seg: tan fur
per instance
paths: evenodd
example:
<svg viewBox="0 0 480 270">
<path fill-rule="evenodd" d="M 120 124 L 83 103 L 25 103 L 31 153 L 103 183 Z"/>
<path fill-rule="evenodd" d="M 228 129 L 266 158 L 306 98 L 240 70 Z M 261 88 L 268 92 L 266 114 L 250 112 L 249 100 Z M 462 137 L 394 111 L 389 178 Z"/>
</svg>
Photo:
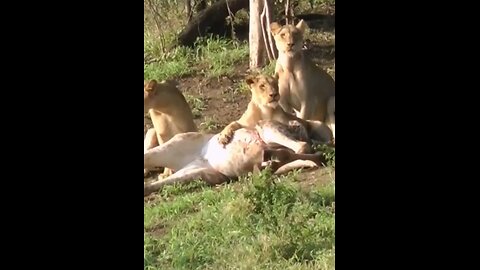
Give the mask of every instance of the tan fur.
<svg viewBox="0 0 480 270">
<path fill-rule="evenodd" d="M 223 129 L 219 137 L 219 142 L 225 145 L 229 142 L 235 130 L 243 128 L 253 129 L 260 120 L 272 120 L 280 122 L 282 124 L 287 125 L 293 121 L 297 121 L 306 127 L 308 133 L 317 135 L 318 140 L 325 142 L 331 139 L 331 133 L 329 129 L 319 121 L 306 121 L 294 115 L 285 112 L 278 102 L 281 98 L 278 87 L 278 81 L 276 77 L 265 75 L 258 75 L 256 76 L 247 76 L 246 81 L 250 88 L 252 96 L 246 110 L 239 120 L 232 122 Z M 307 142 L 296 141 L 293 145 L 283 145 L 299 153 L 310 151 Z M 315 132 L 311 131 L 315 128 Z M 278 140 L 282 138 L 274 138 Z"/>
<path fill-rule="evenodd" d="M 144 143 L 144 152 L 156 146 L 167 142 L 175 135 L 180 133 L 197 131 L 198 130 L 193 120 L 193 115 L 189 106 L 185 98 L 178 88 L 175 81 L 166 81 L 158 82 L 155 80 L 144 81 L 144 112 L 150 114 L 154 128 L 147 131 Z M 164 175 L 167 176 L 172 173 L 169 168 L 165 168 Z"/>
<path fill-rule="evenodd" d="M 308 26 L 302 19 L 297 25 L 286 25 L 282 26 L 276 22 L 270 25 L 271 30 L 279 56 L 276 63 L 275 74 L 279 80 L 279 90 L 281 98 L 279 102 L 285 111 L 296 114 L 299 118 L 307 120 L 316 120 L 324 122 L 332 129 L 334 140 L 335 110 L 334 102 L 335 92 L 335 81 L 329 74 L 306 57 L 302 49 L 304 38 L 304 33 Z"/>
<path fill-rule="evenodd" d="M 165 167 L 172 168 L 175 172 L 167 178 L 144 184 L 144 196 L 159 190 L 165 185 L 180 184 L 187 184 L 195 180 L 200 179 L 211 185 L 219 184 L 246 174 L 253 171 L 257 168 L 264 168 L 268 166 L 277 174 L 300 168 L 313 168 L 321 166 L 325 162 L 321 153 L 311 154 L 297 154 L 285 148 L 275 149 L 270 148 L 269 143 L 275 143 L 280 134 L 293 141 L 294 134 L 278 122 L 274 121 L 261 121 L 254 129 L 239 129 L 235 131 L 230 143 L 225 146 L 218 142 L 219 134 L 210 134 L 198 132 L 187 132 L 176 135 L 167 142 L 144 153 L 144 168 Z"/>
</svg>

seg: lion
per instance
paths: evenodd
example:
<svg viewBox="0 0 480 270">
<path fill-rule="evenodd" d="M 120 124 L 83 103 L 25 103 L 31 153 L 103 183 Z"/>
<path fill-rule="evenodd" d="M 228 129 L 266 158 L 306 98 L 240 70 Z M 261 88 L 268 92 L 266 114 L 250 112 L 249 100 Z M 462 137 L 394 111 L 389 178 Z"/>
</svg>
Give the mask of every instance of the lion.
<svg viewBox="0 0 480 270">
<path fill-rule="evenodd" d="M 302 49 L 304 41 L 304 35 L 307 25 L 302 19 L 295 25 L 287 25 L 281 26 L 277 21 L 270 24 L 271 32 L 274 38 L 274 42 L 279 54 L 275 68 L 275 75 L 279 80 L 279 90 L 281 98 L 279 103 L 286 112 L 295 113 L 299 118 L 307 120 L 316 120 L 324 122 L 329 126 L 332 131 L 332 141 L 335 137 L 335 81 L 328 73 L 318 66 L 305 55 Z"/>
<path fill-rule="evenodd" d="M 220 184 L 251 172 L 269 167 L 275 175 L 281 174 L 299 168 L 315 168 L 325 164 L 325 159 L 322 153 L 308 154 L 299 154 L 285 148 L 271 148 L 271 144 L 279 143 L 278 138 L 285 140 L 291 140 L 289 145 L 296 145 L 295 137 L 301 137 L 305 132 L 296 127 L 291 128 L 276 121 L 258 121 L 254 129 L 240 128 L 234 132 L 230 143 L 225 146 L 219 143 L 219 133 L 213 134 L 198 132 L 189 132 L 177 134 L 167 142 L 151 149 L 144 153 L 144 169 L 164 166 L 172 169 L 176 172 L 164 179 L 160 178 L 150 183 L 144 183 L 144 197 L 161 189 L 166 185 L 181 184 L 187 184 L 196 180 L 202 180 L 208 184 L 213 185 Z"/>
<path fill-rule="evenodd" d="M 195 132 L 199 130 L 193 120 L 193 115 L 189 105 L 184 96 L 177 87 L 177 82 L 172 80 L 159 82 L 156 80 L 144 80 L 144 113 L 149 113 L 153 124 L 153 128 L 149 129 L 145 135 L 144 146 L 144 153 L 156 146 L 167 142 L 176 134 L 187 132 Z M 164 168 L 163 175 L 167 176 L 172 173 L 171 168 Z M 149 170 L 144 170 L 145 175 Z"/>
<path fill-rule="evenodd" d="M 259 120 L 273 120 L 285 125 L 296 122 L 305 127 L 309 139 L 312 138 L 323 143 L 327 143 L 331 137 L 331 129 L 320 121 L 304 120 L 292 114 L 287 113 L 279 104 L 282 95 L 279 93 L 278 80 L 276 77 L 261 74 L 256 76 L 252 75 L 247 76 L 245 80 L 251 91 L 251 99 L 245 111 L 239 120 L 233 121 L 222 130 L 218 138 L 220 143 L 224 145 L 228 143 L 233 135 L 235 130 L 242 128 L 248 128 L 253 129 Z M 303 142 L 295 141 L 295 144 L 291 145 L 291 140 L 282 140 L 282 138 L 276 139 L 281 142 L 280 144 L 289 148 L 298 153 L 305 153 L 310 151 L 309 140 Z"/>
</svg>

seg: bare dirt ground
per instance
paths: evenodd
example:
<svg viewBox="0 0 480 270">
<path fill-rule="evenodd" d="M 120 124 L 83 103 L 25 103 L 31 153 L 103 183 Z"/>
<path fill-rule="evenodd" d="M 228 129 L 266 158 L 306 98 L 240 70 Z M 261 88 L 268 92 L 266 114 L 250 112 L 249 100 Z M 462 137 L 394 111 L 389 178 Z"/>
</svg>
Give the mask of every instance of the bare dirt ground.
<svg viewBox="0 0 480 270">
<path fill-rule="evenodd" d="M 201 116 L 194 120 L 201 130 L 207 130 L 213 133 L 218 132 L 230 122 L 239 118 L 245 110 L 250 99 L 250 94 L 245 92 L 238 91 L 239 82 L 244 79 L 246 74 L 248 74 L 248 59 L 245 60 L 236 66 L 234 76 L 209 79 L 201 75 L 188 76 L 178 80 L 180 89 L 185 95 L 189 95 L 201 98 L 205 103 L 205 109 L 201 112 Z M 334 21 L 329 16 L 330 20 L 314 21 L 306 21 L 310 27 L 308 35 L 306 37 L 306 54 L 316 63 L 328 72 L 335 80 L 335 38 Z M 334 172 L 325 172 L 332 169 L 320 169 L 304 172 L 300 174 L 299 181 L 304 181 L 306 185 L 314 181 L 321 181 L 327 182 L 334 178 Z M 151 121 L 145 117 L 145 132 L 151 125 Z M 328 15 L 336 11 L 329 9 L 325 9 L 324 14 Z M 149 177 L 155 177 L 155 174 Z"/>
</svg>

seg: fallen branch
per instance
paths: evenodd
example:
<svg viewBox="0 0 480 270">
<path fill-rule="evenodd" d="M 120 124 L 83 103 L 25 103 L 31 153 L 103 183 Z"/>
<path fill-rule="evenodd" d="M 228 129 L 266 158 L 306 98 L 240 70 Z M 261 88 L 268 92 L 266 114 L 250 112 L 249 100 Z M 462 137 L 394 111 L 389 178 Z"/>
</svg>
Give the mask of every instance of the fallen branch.
<svg viewBox="0 0 480 270">
<path fill-rule="evenodd" d="M 249 2 L 248 0 L 228 0 L 228 9 L 226 0 L 221 0 L 216 2 L 206 9 L 199 12 L 187 25 L 178 37 L 178 44 L 185 46 L 193 46 L 197 38 L 208 33 L 219 34 L 225 30 L 225 18 L 228 17 L 230 12 L 233 14 L 243 8 L 248 8 Z"/>
</svg>

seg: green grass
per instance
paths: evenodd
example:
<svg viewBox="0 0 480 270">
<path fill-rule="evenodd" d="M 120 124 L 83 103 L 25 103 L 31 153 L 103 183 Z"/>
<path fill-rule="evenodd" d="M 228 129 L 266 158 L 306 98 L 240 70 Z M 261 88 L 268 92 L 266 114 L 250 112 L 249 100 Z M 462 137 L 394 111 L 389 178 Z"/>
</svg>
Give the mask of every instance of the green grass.
<svg viewBox="0 0 480 270">
<path fill-rule="evenodd" d="M 191 74 L 194 70 L 191 68 L 192 56 L 191 50 L 187 49 L 188 48 L 179 47 L 167 54 L 163 55 L 163 57 L 157 59 L 157 61 L 144 65 L 144 80 L 148 80 L 152 79 L 161 80 L 179 78 L 185 75 Z"/>
<path fill-rule="evenodd" d="M 145 205 L 144 210 L 144 269 L 334 269 L 335 239 L 335 228 L 333 204 L 335 200 L 334 183 L 301 189 L 293 174 L 283 177 L 272 177 L 267 170 L 259 174 L 244 178 L 233 184 L 225 185 L 219 188 L 210 188 L 199 182 L 184 186 L 171 186 L 164 189 L 155 202 Z"/>
<path fill-rule="evenodd" d="M 202 130 L 208 132 L 213 132 L 216 130 L 221 129 L 221 128 L 220 124 L 211 117 L 205 117 L 203 122 L 199 125 L 200 130 Z"/>
<path fill-rule="evenodd" d="M 248 55 L 248 44 L 224 39 L 214 39 L 208 38 L 199 39 L 196 44 L 196 59 L 198 64 L 204 68 L 200 72 L 211 78 L 217 78 L 221 76 L 233 75 L 235 68 L 235 64 L 243 60 L 245 60 Z"/>
<path fill-rule="evenodd" d="M 326 165 L 331 167 L 334 168 L 335 168 L 335 148 L 333 147 L 321 144 L 315 144 L 317 145 L 313 145 L 313 149 L 316 151 L 322 152 L 324 156 L 326 159 L 327 163 Z"/>
<path fill-rule="evenodd" d="M 192 111 L 193 115 L 195 119 L 201 117 L 202 114 L 201 114 L 207 107 L 205 98 L 196 96 L 188 95 L 190 94 L 185 94 L 185 97 Z"/>
<path fill-rule="evenodd" d="M 176 79 L 193 73 L 207 76 L 209 78 L 217 78 L 224 76 L 233 75 L 236 64 L 248 58 L 248 43 L 235 41 L 212 37 L 198 39 L 196 43 L 195 49 L 183 47 L 178 47 L 168 53 L 164 53 L 159 45 L 160 41 L 156 41 L 151 37 L 146 35 L 144 38 L 144 51 L 149 59 L 144 65 L 144 80 L 153 79 L 161 80 L 168 79 Z"/>
<path fill-rule="evenodd" d="M 158 193 L 153 201 L 144 203 L 144 269 L 314 269 L 335 269 L 335 181 L 323 185 L 319 181 L 307 186 L 298 181 L 296 172 L 282 177 L 271 176 L 266 170 L 259 174 L 243 178 L 237 182 L 216 187 L 209 187 L 199 181 L 185 186 L 167 186 Z M 173 0 L 147 0 L 143 3 L 154 3 L 160 13 L 156 15 L 145 9 L 144 42 L 144 79 L 176 79 L 190 75 L 204 76 L 213 79 L 231 75 L 242 61 L 248 61 L 248 44 L 212 37 L 198 39 L 195 48 L 178 47 L 171 49 L 177 34 L 186 23 L 182 5 Z M 195 118 L 203 118 L 200 128 L 207 131 L 220 129 L 216 119 L 202 116 L 207 107 L 208 101 L 201 97 L 185 95 Z M 315 148 L 324 151 L 328 161 L 329 170 L 335 169 L 335 149 L 320 145 Z M 234 100 L 234 95 L 249 94 L 249 88 L 241 79 L 228 97 Z M 265 74 L 273 74 L 275 61 L 259 71 Z M 325 0 L 302 1 L 303 6 L 315 5 L 320 6 Z M 238 20 L 241 16 L 248 20 L 248 13 L 236 16 Z"/>
<path fill-rule="evenodd" d="M 261 73 L 267 75 L 273 75 L 275 71 L 276 60 L 273 60 L 264 67 L 262 68 Z"/>
</svg>

